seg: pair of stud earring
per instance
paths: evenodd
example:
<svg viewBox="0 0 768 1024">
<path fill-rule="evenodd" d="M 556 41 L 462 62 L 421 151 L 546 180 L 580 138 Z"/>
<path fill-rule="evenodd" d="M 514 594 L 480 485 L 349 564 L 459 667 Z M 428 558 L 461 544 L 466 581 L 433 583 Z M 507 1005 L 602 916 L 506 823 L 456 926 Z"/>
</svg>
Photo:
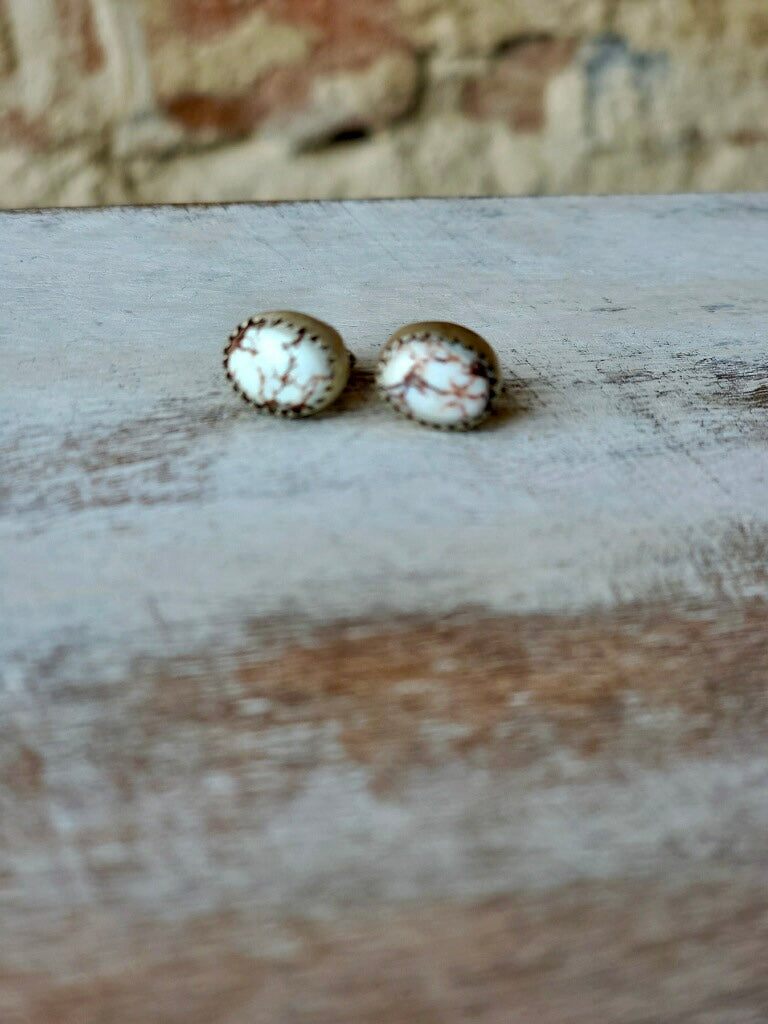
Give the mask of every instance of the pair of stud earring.
<svg viewBox="0 0 768 1024">
<path fill-rule="evenodd" d="M 444 322 L 423 322 L 406 325 L 394 333 L 381 350 L 376 371 L 377 392 L 399 413 L 425 425 L 446 430 L 464 430 L 478 425 L 490 414 L 501 386 L 501 372 L 495 352 L 481 336 L 460 325 Z M 272 311 L 258 314 L 234 330 L 224 351 L 224 369 L 236 392 L 261 411 L 289 418 L 307 417 L 326 408 L 339 397 L 347 384 L 355 359 L 334 327 L 305 314 L 291 311 Z"/>
</svg>

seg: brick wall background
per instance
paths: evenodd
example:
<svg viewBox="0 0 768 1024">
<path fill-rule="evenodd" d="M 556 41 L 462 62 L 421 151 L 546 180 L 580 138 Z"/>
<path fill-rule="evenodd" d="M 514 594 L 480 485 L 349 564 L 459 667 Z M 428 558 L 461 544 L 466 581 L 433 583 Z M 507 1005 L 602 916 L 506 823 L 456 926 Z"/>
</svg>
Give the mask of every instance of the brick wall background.
<svg viewBox="0 0 768 1024">
<path fill-rule="evenodd" d="M 0 0 L 0 206 L 95 204 L 99 203 L 416 195 L 768 189 L 768 0 Z"/>
</svg>

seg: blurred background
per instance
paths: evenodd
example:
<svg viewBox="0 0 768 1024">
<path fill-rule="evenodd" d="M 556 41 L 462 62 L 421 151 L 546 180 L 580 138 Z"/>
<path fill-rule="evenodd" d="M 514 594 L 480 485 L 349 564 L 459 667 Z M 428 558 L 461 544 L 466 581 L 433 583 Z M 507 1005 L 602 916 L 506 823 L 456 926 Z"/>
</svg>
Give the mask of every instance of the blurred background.
<svg viewBox="0 0 768 1024">
<path fill-rule="evenodd" d="M 768 188 L 768 0 L 0 0 L 0 207 L 343 197 L 745 190 Z"/>
</svg>

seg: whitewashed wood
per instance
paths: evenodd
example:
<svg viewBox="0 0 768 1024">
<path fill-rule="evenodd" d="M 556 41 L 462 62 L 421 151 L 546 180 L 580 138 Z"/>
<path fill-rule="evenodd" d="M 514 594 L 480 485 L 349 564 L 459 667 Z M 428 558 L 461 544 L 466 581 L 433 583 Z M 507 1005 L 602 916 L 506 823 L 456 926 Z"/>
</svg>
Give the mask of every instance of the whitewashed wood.
<svg viewBox="0 0 768 1024">
<path fill-rule="evenodd" d="M 3 218 L 3 431 L 6 442 L 4 521 L 13 598 L 5 612 L 15 647 L 35 649 L 86 628 L 98 638 L 163 642 L 157 617 L 181 626 L 279 612 L 287 601 L 297 611 L 321 615 L 448 606 L 463 598 L 500 609 L 580 606 L 667 590 L 707 595 L 713 586 L 739 593 L 750 589 L 749 574 L 721 548 L 729 527 L 765 528 L 767 484 L 765 454 L 766 272 L 768 252 L 764 199 L 703 198 L 330 204 L 17 215 Z M 293 426 L 252 417 L 223 387 L 219 358 L 228 330 L 252 310 L 299 306 L 335 323 L 366 367 L 392 328 L 414 316 L 440 316 L 466 322 L 492 339 L 510 376 L 520 374 L 523 413 L 484 433 L 447 438 L 400 423 L 368 396 L 343 415 Z M 697 570 L 696 551 L 722 555 L 717 581 Z M 166 430 L 167 451 L 152 444 L 157 430 Z M 232 529 L 241 518 L 260 530 Z"/>
<path fill-rule="evenodd" d="M 409 1007 L 389 1020 L 759 1020 L 768 993 L 757 972 L 766 923 L 748 917 L 768 868 L 768 715 L 760 638 L 768 598 L 768 197 L 745 196 L 376 202 L 7 214 L 0 216 L 0 972 L 6 971 L 10 1012 L 64 1021 L 61 988 L 76 978 L 93 983 L 72 998 L 72 1020 L 367 1020 L 363 996 L 329 995 L 358 943 L 338 936 L 362 928 L 358 966 L 387 992 L 387 971 L 364 949 L 376 933 L 403 970 L 417 962 Z M 431 317 L 465 322 L 498 350 L 510 386 L 501 414 L 487 428 L 468 435 L 437 434 L 400 420 L 374 398 L 370 378 L 378 348 L 399 324 Z M 293 424 L 256 416 L 226 388 L 220 353 L 231 328 L 259 309 L 298 308 L 335 324 L 361 366 L 346 399 L 329 415 Z M 482 981 L 486 1009 L 471 1013 L 414 936 L 433 912 L 436 930 L 497 928 L 487 917 L 462 918 L 479 900 L 533 900 L 515 914 L 549 915 L 533 945 L 556 935 L 571 958 L 580 927 L 569 923 L 572 890 L 612 983 L 541 966 L 549 994 L 508 1007 L 509 994 Z M 209 985 L 222 999 L 147 1015 L 138 1003 L 110 1003 L 98 979 L 134 970 L 154 992 L 145 964 L 142 935 L 154 934 L 160 963 L 185 986 L 197 968 L 177 974 L 169 950 L 180 948 L 197 964 L 204 942 L 195 925 L 216 920 L 210 941 L 229 964 L 235 947 L 257 957 L 262 980 L 256 988 L 223 969 Z M 479 702 L 497 643 L 519 630 L 531 658 L 544 650 L 548 673 L 560 672 L 551 699 L 516 691 L 511 667 L 508 709 L 480 737 L 471 707 L 440 717 L 456 683 L 450 661 L 476 627 Z M 417 729 L 420 754 L 401 748 L 386 700 L 307 692 L 280 711 L 281 665 L 304 665 L 296 645 L 314 645 L 326 670 L 380 673 L 376 686 L 433 686 L 428 711 L 402 712 L 402 727 Z M 644 938 L 617 945 L 638 900 L 654 909 L 670 951 L 663 969 L 654 965 L 642 977 L 657 986 L 665 977 L 675 997 L 627 1003 L 631 963 L 641 963 Z M 318 1002 L 278 986 L 266 963 L 304 977 L 294 960 L 313 946 L 295 920 L 325 921 L 334 952 L 325 981 L 307 981 Z M 707 994 L 694 996 L 717 942 L 703 943 L 687 968 L 675 952 L 693 942 L 685 921 L 733 921 L 731 966 L 714 973 Z M 587 713 L 567 711 L 569 683 L 614 663 L 600 685 L 609 688 Z M 353 755 L 345 731 L 369 717 L 368 754 Z M 395 668 L 398 635 L 428 653 L 408 667 Z M 365 670 L 365 633 L 396 638 Z M 454 623 L 433 642 L 412 623 Z M 567 1013 L 553 995 L 581 977 Z M 238 725 L 221 708 L 222 694 L 235 694 Z M 599 724 L 600 754 L 582 750 Z M 81 962 L 62 936 L 74 928 Z M 661 697 L 652 688 L 657 645 Z M 549 614 L 558 649 L 547 652 Z"/>
</svg>

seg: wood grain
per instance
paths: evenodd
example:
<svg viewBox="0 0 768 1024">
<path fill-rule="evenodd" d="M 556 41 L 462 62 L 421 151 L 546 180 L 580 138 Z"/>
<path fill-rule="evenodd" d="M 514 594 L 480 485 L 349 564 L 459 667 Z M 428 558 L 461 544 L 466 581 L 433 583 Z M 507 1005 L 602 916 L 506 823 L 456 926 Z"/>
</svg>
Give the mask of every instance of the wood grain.
<svg viewBox="0 0 768 1024">
<path fill-rule="evenodd" d="M 768 1020 L 768 461 L 766 321 L 768 310 L 768 197 L 698 197 L 387 202 L 27 213 L 0 216 L 0 460 L 0 1019 L 3 1023 L 340 1021 L 751 1024 Z M 428 317 L 456 320 L 486 335 L 498 350 L 509 383 L 500 415 L 477 433 L 445 436 L 397 419 L 373 397 L 371 372 L 378 348 L 399 324 Z M 360 360 L 348 393 L 329 414 L 294 424 L 256 416 L 227 389 L 219 359 L 229 329 L 261 308 L 299 307 L 336 325 Z"/>
</svg>

